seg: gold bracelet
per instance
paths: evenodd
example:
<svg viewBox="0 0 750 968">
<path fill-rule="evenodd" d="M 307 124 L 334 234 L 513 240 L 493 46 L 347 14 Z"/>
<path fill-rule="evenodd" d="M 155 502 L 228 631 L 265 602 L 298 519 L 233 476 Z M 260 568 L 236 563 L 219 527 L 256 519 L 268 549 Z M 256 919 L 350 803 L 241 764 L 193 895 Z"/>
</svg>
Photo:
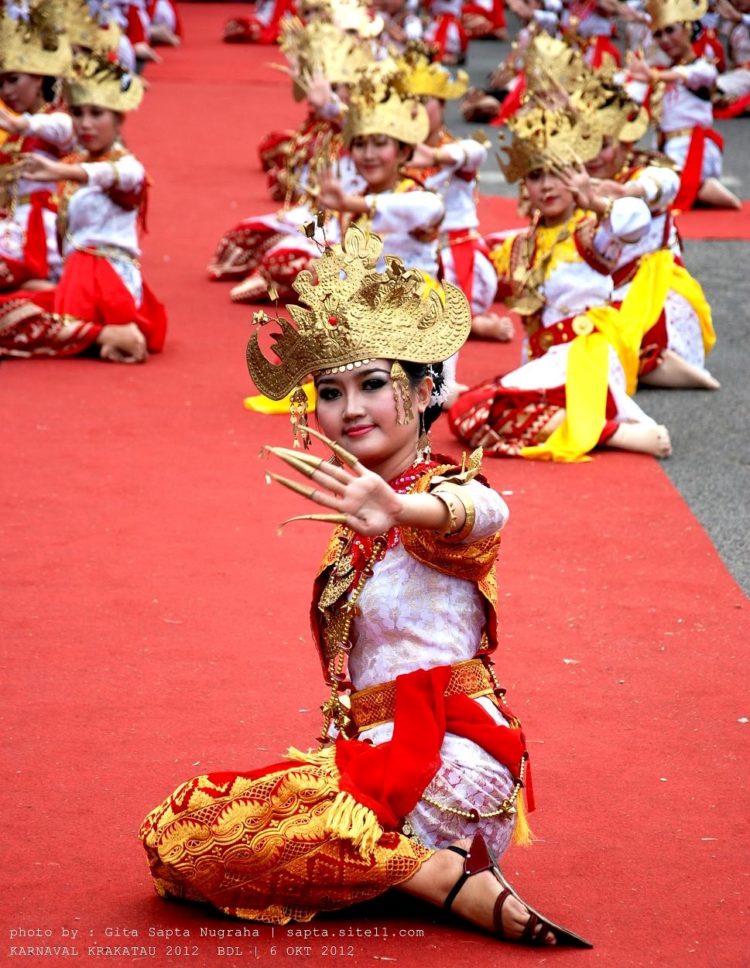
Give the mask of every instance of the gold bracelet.
<svg viewBox="0 0 750 968">
<path fill-rule="evenodd" d="M 608 198 L 606 202 L 604 210 L 599 217 L 600 222 L 606 221 L 610 217 L 614 203 L 614 199 Z"/>
<path fill-rule="evenodd" d="M 435 491 L 432 495 L 438 498 L 448 511 L 449 518 L 448 527 L 443 533 L 443 537 L 448 537 L 458 530 L 457 517 L 455 505 L 452 497 L 446 493 L 442 493 Z"/>
<path fill-rule="evenodd" d="M 444 540 L 454 543 L 462 542 L 470 535 L 474 528 L 476 519 L 476 511 L 474 502 L 463 486 L 449 481 L 440 483 L 440 488 L 435 490 L 433 494 L 442 498 L 440 491 L 448 492 L 459 500 L 464 508 L 465 518 L 463 525 L 460 530 L 456 530 L 454 521 L 454 530 L 444 534 Z"/>
</svg>

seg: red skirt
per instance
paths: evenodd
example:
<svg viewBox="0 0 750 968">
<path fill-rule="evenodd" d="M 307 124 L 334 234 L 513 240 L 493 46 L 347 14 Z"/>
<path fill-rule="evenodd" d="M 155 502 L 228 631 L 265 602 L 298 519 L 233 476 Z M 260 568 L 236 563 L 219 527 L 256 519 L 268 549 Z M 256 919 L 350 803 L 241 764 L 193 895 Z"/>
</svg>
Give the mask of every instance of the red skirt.
<svg viewBox="0 0 750 968">
<path fill-rule="evenodd" d="M 133 297 L 106 257 L 75 251 L 67 257 L 61 280 L 55 291 L 54 308 L 56 313 L 75 317 L 100 325 L 121 325 L 135 322 L 146 339 L 149 352 L 154 353 L 161 351 L 165 340 L 167 320 L 165 308 L 144 281 L 141 305 L 137 306 Z"/>
</svg>

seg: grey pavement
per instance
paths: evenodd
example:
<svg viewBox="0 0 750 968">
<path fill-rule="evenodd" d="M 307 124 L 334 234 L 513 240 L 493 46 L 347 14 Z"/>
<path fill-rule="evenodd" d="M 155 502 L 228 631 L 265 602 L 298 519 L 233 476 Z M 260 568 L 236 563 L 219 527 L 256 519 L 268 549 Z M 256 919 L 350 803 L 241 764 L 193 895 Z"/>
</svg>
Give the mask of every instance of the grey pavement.
<svg viewBox="0 0 750 968">
<path fill-rule="evenodd" d="M 750 444 L 748 440 L 750 397 L 748 374 L 748 321 L 750 297 L 750 242 L 689 241 L 685 243 L 685 264 L 703 286 L 712 308 L 718 342 L 707 364 L 723 387 L 717 392 L 645 389 L 637 391 L 638 402 L 649 414 L 669 428 L 675 452 L 662 466 L 711 538 L 727 567 L 745 592 L 750 594 Z M 724 181 L 740 198 L 750 199 L 750 116 L 716 124 L 725 139 Z M 508 44 L 485 40 L 472 42 L 466 68 L 475 86 L 484 86 L 488 73 L 508 51 Z M 506 184 L 491 153 L 482 172 L 481 192 L 515 197 L 515 186 Z M 497 129 L 464 123 L 454 101 L 446 111 L 447 123 L 454 133 L 468 137 L 482 127 L 495 142 Z M 485 232 L 502 226 L 482 225 Z"/>
</svg>

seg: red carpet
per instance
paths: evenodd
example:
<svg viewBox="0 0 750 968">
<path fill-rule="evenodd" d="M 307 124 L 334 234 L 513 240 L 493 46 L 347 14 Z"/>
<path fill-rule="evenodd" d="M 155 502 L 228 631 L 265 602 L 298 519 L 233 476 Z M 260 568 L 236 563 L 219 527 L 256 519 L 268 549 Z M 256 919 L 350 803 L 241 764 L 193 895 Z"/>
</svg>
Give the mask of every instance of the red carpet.
<svg viewBox="0 0 750 968">
<path fill-rule="evenodd" d="M 204 282 L 203 268 L 222 229 L 240 215 L 269 209 L 253 152 L 261 132 L 300 119 L 283 76 L 265 67 L 276 51 L 225 47 L 217 41 L 229 6 L 184 6 L 188 43 L 149 73 L 152 89 L 141 113 L 128 122 L 127 138 L 149 167 L 155 181 L 146 263 L 151 284 L 171 310 L 166 352 L 137 369 L 84 360 L 11 362 L 0 366 L 0 404 L 3 413 L 2 638 L 4 648 L 5 828 L 2 960 L 10 964 L 11 947 L 49 947 L 52 954 L 23 956 L 26 965 L 115 964 L 222 966 L 393 963 L 424 968 L 488 965 L 745 966 L 747 688 L 748 605 L 701 528 L 653 459 L 605 453 L 578 467 L 493 462 L 488 473 L 513 507 L 499 569 L 505 629 L 497 666 L 531 741 L 539 808 L 532 821 L 540 841 L 507 857 L 504 870 L 530 901 L 595 942 L 592 953 L 518 950 L 418 911 L 400 898 L 311 924 L 308 939 L 260 926 L 257 937 L 220 936 L 243 926 L 197 908 L 164 903 L 154 897 L 136 832 L 143 814 L 192 773 L 270 763 L 288 746 L 313 743 L 323 691 L 306 624 L 310 579 L 326 530 L 303 524 L 277 537 L 276 522 L 300 509 L 292 494 L 264 486 L 257 454 L 262 443 L 288 441 L 286 420 L 249 415 L 240 404 L 249 387 L 243 357 L 251 311 L 230 304 L 226 286 Z M 511 364 L 518 348 L 473 343 L 462 354 L 462 377 L 468 381 Z M 452 447 L 442 427 L 438 448 Z"/>
<path fill-rule="evenodd" d="M 682 214 L 676 220 L 682 239 L 701 240 L 750 240 L 750 201 L 744 201 L 741 210 L 696 209 Z M 487 233 L 524 227 L 529 223 L 518 215 L 516 199 L 497 196 L 482 196 L 479 207 L 479 213 L 483 232 Z"/>
</svg>

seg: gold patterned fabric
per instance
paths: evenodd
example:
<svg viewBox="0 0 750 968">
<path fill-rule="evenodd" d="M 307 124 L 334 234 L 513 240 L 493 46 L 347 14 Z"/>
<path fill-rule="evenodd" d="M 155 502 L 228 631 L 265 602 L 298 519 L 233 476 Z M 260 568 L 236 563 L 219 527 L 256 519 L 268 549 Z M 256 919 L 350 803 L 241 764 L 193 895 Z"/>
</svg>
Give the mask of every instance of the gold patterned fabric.
<svg viewBox="0 0 750 968">
<path fill-rule="evenodd" d="M 139 834 L 147 853 L 156 890 L 158 895 L 211 904 L 230 916 L 278 924 L 309 920 L 322 911 L 336 910 L 379 895 L 411 877 L 432 852 L 417 841 L 395 832 L 383 833 L 370 856 L 364 858 L 351 842 L 334 835 L 326 828 L 340 787 L 333 748 L 314 753 L 296 755 L 299 760 L 273 766 L 270 771 L 242 774 L 220 773 L 199 776 L 183 784 L 145 818 Z"/>
</svg>

